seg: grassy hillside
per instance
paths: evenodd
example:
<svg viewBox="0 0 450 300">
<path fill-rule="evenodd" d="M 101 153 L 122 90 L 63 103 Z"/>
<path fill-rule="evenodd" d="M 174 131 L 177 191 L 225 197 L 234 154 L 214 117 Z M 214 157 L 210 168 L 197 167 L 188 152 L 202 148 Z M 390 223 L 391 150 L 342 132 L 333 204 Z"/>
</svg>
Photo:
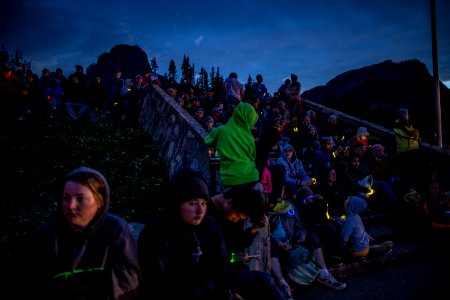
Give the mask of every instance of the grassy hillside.
<svg viewBox="0 0 450 300">
<path fill-rule="evenodd" d="M 68 123 L 37 126 L 30 124 L 16 124 L 12 126 L 2 127 L 0 139 L 4 154 L 0 157 L 0 168 L 3 174 L 3 185 L 0 201 L 1 260 L 2 265 L 21 244 L 21 240 L 31 229 L 48 220 L 55 210 L 61 180 L 73 168 L 83 165 L 97 169 L 104 174 L 111 187 L 111 211 L 131 222 L 145 222 L 151 212 L 159 210 L 162 197 L 162 186 L 166 181 L 166 168 L 158 152 L 152 145 L 150 137 L 140 129 L 123 127 L 107 122 L 93 124 L 85 123 Z"/>
</svg>

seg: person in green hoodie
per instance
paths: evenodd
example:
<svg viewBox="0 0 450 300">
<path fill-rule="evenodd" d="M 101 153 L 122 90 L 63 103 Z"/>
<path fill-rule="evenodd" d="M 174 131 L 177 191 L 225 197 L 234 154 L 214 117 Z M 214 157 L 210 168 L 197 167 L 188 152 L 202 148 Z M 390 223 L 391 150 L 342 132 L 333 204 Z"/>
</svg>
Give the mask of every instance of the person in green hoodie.
<svg viewBox="0 0 450 300">
<path fill-rule="evenodd" d="M 254 139 L 251 133 L 251 130 L 258 120 L 258 115 L 253 106 L 246 102 L 242 102 L 236 106 L 233 113 L 227 123 L 212 130 L 204 139 L 205 143 L 209 146 L 217 150 L 220 158 L 220 174 L 222 182 L 225 188 L 240 185 L 247 184 L 253 186 L 259 182 L 259 173 L 255 163 L 256 155 L 256 148 Z"/>
</svg>

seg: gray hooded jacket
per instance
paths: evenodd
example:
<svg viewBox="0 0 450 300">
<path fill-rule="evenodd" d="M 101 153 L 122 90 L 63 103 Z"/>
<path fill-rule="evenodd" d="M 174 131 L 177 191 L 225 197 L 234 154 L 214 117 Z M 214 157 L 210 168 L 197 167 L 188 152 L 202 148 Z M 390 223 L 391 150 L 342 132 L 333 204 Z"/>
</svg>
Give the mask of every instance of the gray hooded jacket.
<svg viewBox="0 0 450 300">
<path fill-rule="evenodd" d="M 101 211 L 91 222 L 87 227 L 78 230 L 68 225 L 63 216 L 61 207 L 62 197 L 60 198 L 56 217 L 39 228 L 33 236 L 33 242 L 29 257 L 28 289 L 34 298 L 45 299 L 136 299 L 140 276 L 137 254 L 136 243 L 126 221 L 119 217 L 109 213 L 110 197 L 109 187 L 103 175 L 95 170 L 85 167 L 81 167 L 74 170 L 67 175 L 65 182 L 82 172 L 105 183 L 106 189 L 102 192 L 104 200 L 104 205 Z"/>
</svg>

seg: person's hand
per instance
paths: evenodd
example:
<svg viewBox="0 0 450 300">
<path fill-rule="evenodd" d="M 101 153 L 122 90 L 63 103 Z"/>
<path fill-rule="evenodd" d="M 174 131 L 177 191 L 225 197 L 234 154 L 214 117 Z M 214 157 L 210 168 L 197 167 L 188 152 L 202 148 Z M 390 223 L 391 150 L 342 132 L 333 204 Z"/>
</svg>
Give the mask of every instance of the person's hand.
<svg viewBox="0 0 450 300">
<path fill-rule="evenodd" d="M 267 215 L 264 215 L 261 220 L 260 223 L 264 225 L 263 227 L 265 227 L 269 226 L 269 219 Z"/>
<path fill-rule="evenodd" d="M 320 200 L 323 200 L 324 199 L 323 196 L 319 194 L 315 194 L 315 197 Z"/>
<path fill-rule="evenodd" d="M 415 129 L 414 130 L 414 139 L 418 141 L 420 141 L 420 135 L 419 130 Z"/>
<path fill-rule="evenodd" d="M 259 259 L 259 255 L 250 255 L 246 253 L 245 253 L 243 257 L 243 260 L 246 262 L 248 262 L 253 259 L 257 259 L 257 260 Z"/>
<path fill-rule="evenodd" d="M 312 185 L 312 179 L 307 179 L 309 180 L 305 180 L 301 182 L 301 186 L 303 187 Z"/>
<path fill-rule="evenodd" d="M 236 261 L 241 261 L 247 263 L 251 261 L 253 259 L 258 259 L 259 257 L 259 255 L 249 255 L 248 253 L 244 252 L 240 252 L 233 254 L 233 260 Z"/>
<path fill-rule="evenodd" d="M 284 251 L 288 251 L 292 249 L 292 247 L 289 243 L 281 242 L 281 240 L 278 244 L 280 248 Z"/>
</svg>

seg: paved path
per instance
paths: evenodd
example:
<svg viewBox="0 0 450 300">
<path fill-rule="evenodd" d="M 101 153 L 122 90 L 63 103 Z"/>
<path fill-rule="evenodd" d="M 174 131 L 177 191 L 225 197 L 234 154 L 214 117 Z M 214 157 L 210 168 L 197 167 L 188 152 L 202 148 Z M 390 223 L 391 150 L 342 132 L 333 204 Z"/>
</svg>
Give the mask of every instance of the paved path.
<svg viewBox="0 0 450 300">
<path fill-rule="evenodd" d="M 432 300 L 439 299 L 450 299 L 450 235 L 441 238 L 424 251 L 396 261 L 390 264 L 385 264 L 377 268 L 372 268 L 363 272 L 359 272 L 348 276 L 344 280 L 347 284 L 347 288 L 342 291 L 335 291 L 315 283 L 311 286 L 306 288 L 297 288 L 294 293 L 296 299 L 308 300 L 323 299 L 343 300 L 350 299 L 376 300 L 380 299 L 411 300 L 428 299 Z"/>
</svg>

